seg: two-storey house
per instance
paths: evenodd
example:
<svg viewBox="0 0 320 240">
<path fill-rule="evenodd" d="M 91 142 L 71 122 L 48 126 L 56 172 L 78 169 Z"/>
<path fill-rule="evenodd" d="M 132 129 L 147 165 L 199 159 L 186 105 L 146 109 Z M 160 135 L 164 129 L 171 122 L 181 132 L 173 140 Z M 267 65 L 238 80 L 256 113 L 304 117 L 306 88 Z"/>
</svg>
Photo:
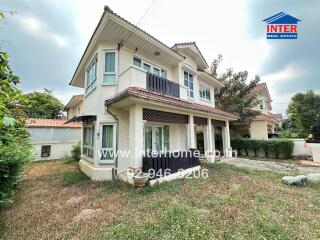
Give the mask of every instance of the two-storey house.
<svg viewBox="0 0 320 240">
<path fill-rule="evenodd" d="M 260 113 L 249 123 L 242 124 L 235 124 L 235 129 L 232 129 L 232 138 L 245 137 L 249 137 L 252 139 L 262 139 L 266 140 L 271 133 L 274 133 L 275 127 L 281 121 L 278 119 L 271 113 L 272 109 L 272 100 L 266 83 L 260 83 L 252 90 L 252 94 L 256 94 L 258 99 L 258 105 L 252 109 Z"/>
<path fill-rule="evenodd" d="M 80 164 L 82 171 L 94 180 L 101 180 L 112 179 L 114 173 L 123 173 L 130 169 L 143 168 L 143 151 L 182 151 L 198 147 L 202 153 L 208 152 L 208 160 L 214 161 L 215 128 L 222 132 L 224 156 L 230 157 L 230 144 L 229 121 L 237 120 L 237 116 L 223 111 L 215 107 L 214 90 L 224 85 L 206 72 L 208 65 L 196 44 L 192 42 L 176 44 L 171 48 L 121 17 L 112 11 L 106 6 L 103 14 L 88 44 L 71 81 L 69 85 L 84 88 L 84 105 L 83 114 L 68 121 L 82 121 L 83 130 L 82 141 L 82 154 Z"/>
</svg>

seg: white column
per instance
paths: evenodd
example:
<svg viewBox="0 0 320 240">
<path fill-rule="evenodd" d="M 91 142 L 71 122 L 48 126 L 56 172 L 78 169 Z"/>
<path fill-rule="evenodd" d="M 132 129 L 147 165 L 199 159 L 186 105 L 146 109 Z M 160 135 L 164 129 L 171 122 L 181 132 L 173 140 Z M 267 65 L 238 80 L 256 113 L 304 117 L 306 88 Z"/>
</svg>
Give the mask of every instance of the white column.
<svg viewBox="0 0 320 240">
<path fill-rule="evenodd" d="M 207 137 L 206 142 L 207 140 L 207 148 L 206 152 L 207 156 L 207 160 L 210 162 L 214 162 L 215 161 L 213 147 L 213 142 L 212 131 L 211 118 L 208 118 L 208 122 L 206 127 Z"/>
<path fill-rule="evenodd" d="M 130 107 L 129 114 L 129 152 L 130 150 L 129 159 L 129 167 L 135 168 L 139 168 L 142 167 L 142 163 L 143 143 L 143 124 L 144 124 L 143 120 L 142 107 L 139 105 L 134 105 Z"/>
<path fill-rule="evenodd" d="M 188 136 L 190 140 L 189 141 L 189 148 L 196 148 L 195 139 L 195 133 L 194 122 L 193 115 L 189 115 L 189 122 L 188 126 L 189 130 L 188 131 Z"/>
<path fill-rule="evenodd" d="M 224 143 L 225 157 L 228 157 L 226 158 L 232 157 L 232 152 L 230 140 L 230 134 L 229 125 L 229 121 L 226 121 L 226 128 L 225 126 L 223 130 L 224 136 Z"/>
</svg>

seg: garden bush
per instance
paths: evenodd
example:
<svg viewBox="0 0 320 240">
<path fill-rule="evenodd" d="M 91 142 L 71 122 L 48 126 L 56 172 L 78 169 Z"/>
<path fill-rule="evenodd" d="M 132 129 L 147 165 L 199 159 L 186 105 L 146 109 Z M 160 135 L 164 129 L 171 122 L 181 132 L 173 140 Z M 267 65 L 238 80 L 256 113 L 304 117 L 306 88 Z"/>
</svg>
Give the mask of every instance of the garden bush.
<svg viewBox="0 0 320 240">
<path fill-rule="evenodd" d="M 27 141 L 19 141 L 11 142 L 8 144 L 3 144 L 0 140 L 0 208 L 10 203 L 7 197 L 11 196 L 16 188 L 20 178 L 20 174 L 23 169 L 24 164 L 29 161 L 32 149 L 31 144 Z"/>
<path fill-rule="evenodd" d="M 77 144 L 72 147 L 71 154 L 71 156 L 74 161 L 79 161 L 81 156 L 81 150 L 80 143 Z"/>
<path fill-rule="evenodd" d="M 293 141 L 288 139 L 263 140 L 245 139 L 236 139 L 231 141 L 232 148 L 235 149 L 240 153 L 242 152 L 240 151 L 245 151 L 247 156 L 248 154 L 249 156 L 248 151 L 250 150 L 255 152 L 255 156 L 258 157 L 258 153 L 262 150 L 265 154 L 265 158 L 270 158 L 272 153 L 273 154 L 275 155 L 277 159 L 281 158 L 288 159 L 292 157 L 294 145 Z"/>
</svg>

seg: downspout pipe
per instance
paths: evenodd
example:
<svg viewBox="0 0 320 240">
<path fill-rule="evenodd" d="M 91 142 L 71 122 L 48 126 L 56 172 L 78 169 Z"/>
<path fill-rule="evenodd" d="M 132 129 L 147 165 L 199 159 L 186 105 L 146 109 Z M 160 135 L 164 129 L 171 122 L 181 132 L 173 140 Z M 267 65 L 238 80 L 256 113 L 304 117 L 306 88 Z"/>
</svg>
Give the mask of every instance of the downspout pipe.
<svg viewBox="0 0 320 240">
<path fill-rule="evenodd" d="M 117 154 L 119 138 L 119 120 L 117 116 L 113 113 L 111 112 L 107 106 L 105 106 L 106 108 L 107 113 L 108 113 L 112 116 L 113 116 L 116 121 L 117 124 L 116 129 L 116 149 L 115 164 L 115 168 L 112 169 L 112 177 L 114 181 L 118 181 L 119 179 L 117 171 L 118 165 L 118 154 Z"/>
</svg>

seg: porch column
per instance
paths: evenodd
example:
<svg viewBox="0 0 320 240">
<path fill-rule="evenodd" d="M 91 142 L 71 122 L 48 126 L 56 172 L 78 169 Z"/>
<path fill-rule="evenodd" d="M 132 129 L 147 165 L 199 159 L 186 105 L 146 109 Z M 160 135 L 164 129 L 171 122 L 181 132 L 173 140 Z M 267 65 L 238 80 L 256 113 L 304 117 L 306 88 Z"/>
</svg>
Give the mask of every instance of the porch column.
<svg viewBox="0 0 320 240">
<path fill-rule="evenodd" d="M 130 107 L 129 114 L 129 152 L 130 150 L 129 159 L 129 167 L 136 168 L 141 168 L 142 166 L 143 141 L 143 123 L 144 125 L 143 118 L 142 107 L 139 105 L 134 105 Z"/>
<path fill-rule="evenodd" d="M 207 144 L 207 148 L 206 152 L 207 156 L 207 160 L 210 162 L 214 162 L 215 161 L 213 149 L 213 142 L 212 131 L 211 118 L 208 118 L 208 122 L 206 128 Z"/>
<path fill-rule="evenodd" d="M 192 148 L 196 148 L 195 139 L 195 135 L 194 120 L 193 115 L 189 115 L 188 133 L 188 137 L 189 141 L 188 140 L 189 146 L 187 147 Z"/>
<path fill-rule="evenodd" d="M 229 121 L 226 121 L 226 125 L 223 129 L 223 137 L 224 151 L 225 157 L 230 158 L 228 157 L 232 157 L 231 147 L 230 138 Z"/>
</svg>

